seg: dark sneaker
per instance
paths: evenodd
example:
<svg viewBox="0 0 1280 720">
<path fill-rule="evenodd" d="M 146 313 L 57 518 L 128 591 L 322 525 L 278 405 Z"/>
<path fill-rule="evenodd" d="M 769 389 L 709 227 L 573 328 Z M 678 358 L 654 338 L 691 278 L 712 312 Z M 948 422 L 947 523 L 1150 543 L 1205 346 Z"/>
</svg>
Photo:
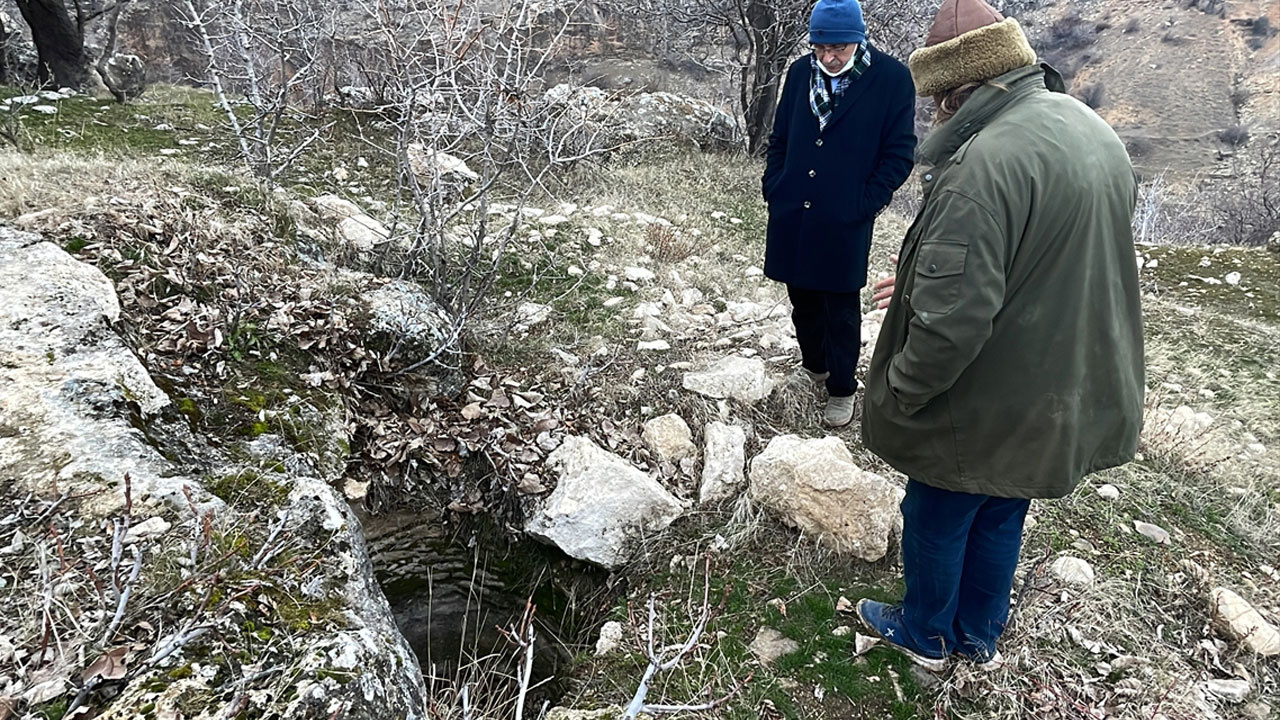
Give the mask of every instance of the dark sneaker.
<svg viewBox="0 0 1280 720">
<path fill-rule="evenodd" d="M 948 664 L 948 657 L 939 651 L 931 651 L 916 647 L 906 632 L 901 607 L 863 598 L 857 605 L 857 612 L 860 620 L 870 631 L 884 643 L 908 657 L 911 661 L 931 672 L 939 673 L 945 670 Z"/>
</svg>

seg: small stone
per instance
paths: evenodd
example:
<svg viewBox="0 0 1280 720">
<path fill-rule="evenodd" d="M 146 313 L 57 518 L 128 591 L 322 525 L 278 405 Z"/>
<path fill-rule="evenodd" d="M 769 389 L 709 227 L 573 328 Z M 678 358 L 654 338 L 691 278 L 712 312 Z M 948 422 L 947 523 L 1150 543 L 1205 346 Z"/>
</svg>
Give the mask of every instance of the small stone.
<svg viewBox="0 0 1280 720">
<path fill-rule="evenodd" d="M 784 636 L 774 628 L 761 628 L 749 647 L 750 652 L 758 658 L 763 664 L 771 664 L 781 657 L 799 651 L 799 644 Z"/>
<path fill-rule="evenodd" d="M 611 297 L 606 300 L 602 303 L 603 307 L 608 308 L 612 308 L 622 303 L 625 298 L 619 297 Z"/>
<path fill-rule="evenodd" d="M 857 633 L 855 636 L 855 656 L 862 656 L 868 652 L 880 642 L 878 638 L 867 636 Z"/>
<path fill-rule="evenodd" d="M 172 525 L 162 517 L 157 516 L 148 519 L 130 528 L 125 537 L 125 543 L 135 543 L 142 539 L 149 538 L 165 534 L 171 529 Z"/>
<path fill-rule="evenodd" d="M 1252 687 L 1250 681 L 1239 679 L 1226 680 L 1216 679 L 1204 683 L 1205 690 L 1210 694 L 1234 704 L 1239 704 L 1244 702 L 1252 691 Z"/>
<path fill-rule="evenodd" d="M 57 114 L 58 110 L 56 106 L 46 105 L 35 105 L 30 108 L 33 112 L 49 115 Z"/>
<path fill-rule="evenodd" d="M 1223 278 L 1228 285 L 1237 286 L 1240 284 L 1242 277 L 1241 273 L 1237 272 L 1230 272 Z"/>
<path fill-rule="evenodd" d="M 645 446 L 662 461 L 675 463 L 696 453 L 696 448 L 691 439 L 691 430 L 683 418 L 673 413 L 652 419 L 644 424 L 643 439 Z"/>
<path fill-rule="evenodd" d="M 1165 530 L 1159 526 L 1141 521 L 1134 521 L 1134 529 L 1139 533 L 1153 541 L 1159 544 L 1170 544 L 1170 534 Z"/>
<path fill-rule="evenodd" d="M 649 282 L 655 279 L 656 275 L 651 271 L 647 269 L 639 267 L 625 267 L 623 273 L 624 278 L 631 283 L 640 283 Z"/>
<path fill-rule="evenodd" d="M 350 501 L 358 501 L 364 499 L 367 495 L 370 483 L 358 481 L 351 478 L 347 478 L 344 483 L 343 492 L 346 498 Z"/>
<path fill-rule="evenodd" d="M 1120 492 L 1117 487 L 1111 484 L 1105 484 L 1097 488 L 1096 492 L 1098 496 L 1106 500 L 1117 500 L 1120 496 Z"/>
<path fill-rule="evenodd" d="M 618 649 L 623 639 L 623 628 L 621 623 L 616 621 L 611 621 L 605 623 L 602 627 L 595 648 L 595 656 L 603 656 L 611 653 Z"/>
<path fill-rule="evenodd" d="M 554 226 L 563 224 L 569 222 L 569 218 L 563 215 L 556 214 L 554 215 L 547 215 L 539 218 L 538 222 L 545 226 Z"/>
<path fill-rule="evenodd" d="M 667 351 L 671 349 L 670 343 L 665 340 L 654 340 L 650 341 L 641 341 L 637 343 L 637 351 Z"/>
<path fill-rule="evenodd" d="M 832 635 L 836 637 L 845 637 L 853 633 L 853 631 L 851 627 L 847 625 L 841 625 L 832 630 Z"/>
<path fill-rule="evenodd" d="M 1095 572 L 1092 566 L 1086 561 L 1080 558 L 1069 556 L 1062 556 L 1055 560 L 1050 569 L 1051 574 L 1059 581 L 1065 584 L 1080 587 L 1088 587 L 1093 585 L 1095 580 Z"/>
<path fill-rule="evenodd" d="M 836 610 L 840 613 L 852 613 L 855 609 L 855 605 L 847 597 L 842 596 L 837 600 Z"/>
</svg>

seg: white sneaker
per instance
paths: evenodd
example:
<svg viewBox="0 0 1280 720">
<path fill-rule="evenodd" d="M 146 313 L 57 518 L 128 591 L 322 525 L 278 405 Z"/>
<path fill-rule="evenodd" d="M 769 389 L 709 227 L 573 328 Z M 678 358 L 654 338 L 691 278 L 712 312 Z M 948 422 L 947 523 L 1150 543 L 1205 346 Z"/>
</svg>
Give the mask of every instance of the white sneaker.
<svg viewBox="0 0 1280 720">
<path fill-rule="evenodd" d="M 841 427 L 849 424 L 852 420 L 855 400 L 853 395 L 843 397 L 833 397 L 829 398 L 825 407 L 823 421 L 826 426 L 834 428 Z"/>
</svg>

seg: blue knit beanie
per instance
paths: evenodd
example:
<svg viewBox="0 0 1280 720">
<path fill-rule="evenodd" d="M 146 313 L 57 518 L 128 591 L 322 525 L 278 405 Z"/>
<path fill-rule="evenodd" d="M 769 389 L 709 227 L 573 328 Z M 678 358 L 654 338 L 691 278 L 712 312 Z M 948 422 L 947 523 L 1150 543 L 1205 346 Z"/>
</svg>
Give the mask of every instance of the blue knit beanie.
<svg viewBox="0 0 1280 720">
<path fill-rule="evenodd" d="M 819 0 L 811 12 L 809 43 L 827 45 L 866 42 L 866 28 L 861 7 L 858 0 Z"/>
</svg>

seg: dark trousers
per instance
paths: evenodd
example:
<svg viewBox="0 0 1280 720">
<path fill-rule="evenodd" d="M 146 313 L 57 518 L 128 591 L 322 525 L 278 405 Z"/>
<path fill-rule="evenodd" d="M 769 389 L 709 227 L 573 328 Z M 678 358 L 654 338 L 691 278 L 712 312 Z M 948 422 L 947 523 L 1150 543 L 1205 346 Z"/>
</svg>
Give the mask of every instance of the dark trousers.
<svg viewBox="0 0 1280 720">
<path fill-rule="evenodd" d="M 801 352 L 803 367 L 816 373 L 831 372 L 826 384 L 829 395 L 833 397 L 852 396 L 857 388 L 855 373 L 861 345 L 861 299 L 859 293 L 831 293 L 802 289 L 788 284 L 787 288 L 792 307 L 792 318 Z"/>
<path fill-rule="evenodd" d="M 949 653 L 957 651 L 983 660 L 995 652 L 996 641 L 1005 629 L 1010 609 L 1010 594 L 1021 546 L 1023 525 L 1031 501 L 951 492 L 910 479 L 901 508 L 905 520 L 902 545 L 906 591 L 903 603 L 905 627 L 919 647 Z"/>
</svg>

